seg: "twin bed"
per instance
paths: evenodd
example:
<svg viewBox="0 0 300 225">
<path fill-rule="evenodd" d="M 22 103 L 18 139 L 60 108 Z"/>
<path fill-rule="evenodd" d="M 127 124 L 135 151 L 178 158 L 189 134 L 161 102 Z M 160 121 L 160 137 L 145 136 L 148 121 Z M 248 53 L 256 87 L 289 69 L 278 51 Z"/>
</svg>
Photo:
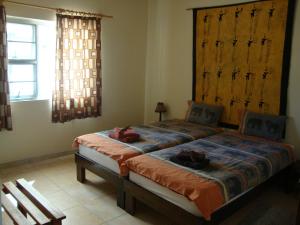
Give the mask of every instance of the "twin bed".
<svg viewBox="0 0 300 225">
<path fill-rule="evenodd" d="M 109 137 L 109 133 L 114 132 L 111 130 L 81 136 L 76 138 L 73 144 L 73 148 L 78 148 L 79 150 L 75 155 L 75 159 L 77 166 L 77 180 L 84 183 L 85 177 L 85 169 L 88 169 L 116 185 L 118 196 L 117 203 L 120 207 L 124 208 L 125 199 L 123 187 L 123 178 L 128 177 L 129 171 L 126 164 L 126 160 L 143 154 L 178 145 L 222 132 L 221 128 L 210 127 L 175 119 L 163 122 L 159 122 L 148 125 L 141 125 L 132 127 L 141 137 L 141 141 L 129 144 L 115 140 Z"/>
<path fill-rule="evenodd" d="M 166 149 L 147 154 L 130 159 L 126 162 L 130 171 L 129 180 L 143 188 L 153 193 L 187 211 L 191 214 L 198 217 L 202 217 L 209 222 L 213 213 L 222 207 L 228 204 L 250 190 L 256 187 L 289 166 L 294 160 L 293 148 L 289 145 L 241 135 L 236 132 L 229 132 L 225 132 Z M 170 161 L 171 157 L 182 151 L 194 151 L 204 152 L 211 161 L 209 166 L 201 170 L 197 170 L 179 165 Z"/>
<path fill-rule="evenodd" d="M 221 128 L 202 125 L 181 120 L 172 120 L 153 124 L 131 127 L 141 135 L 141 141 L 130 144 L 120 142 L 109 137 L 110 130 L 77 137 L 73 145 L 79 149 L 75 156 L 77 167 L 77 177 L 80 182 L 85 182 L 85 168 L 112 182 L 118 190 L 117 204 L 131 214 L 135 212 L 135 200 L 137 199 L 170 216 L 178 222 L 192 224 L 212 224 L 223 216 L 217 214 L 224 210 L 231 211 L 239 207 L 238 203 L 245 196 L 280 172 L 288 168 L 295 160 L 292 146 L 277 141 L 240 134 L 236 131 L 227 131 Z M 203 152 L 210 161 L 210 165 L 200 170 L 177 164 L 170 160 L 175 155 L 183 151 Z"/>
</svg>

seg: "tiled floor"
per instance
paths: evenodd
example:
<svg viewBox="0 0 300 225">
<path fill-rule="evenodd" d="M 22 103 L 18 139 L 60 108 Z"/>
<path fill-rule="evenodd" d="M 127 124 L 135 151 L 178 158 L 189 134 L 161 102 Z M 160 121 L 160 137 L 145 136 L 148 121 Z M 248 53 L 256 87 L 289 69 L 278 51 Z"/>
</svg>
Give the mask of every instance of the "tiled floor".
<svg viewBox="0 0 300 225">
<path fill-rule="evenodd" d="M 2 182 L 19 178 L 24 178 L 31 182 L 35 188 L 43 194 L 49 201 L 55 205 L 65 213 L 68 218 L 62 223 L 65 225 L 96 225 L 100 224 L 107 225 L 144 225 L 148 224 L 159 225 L 171 225 L 168 219 L 145 206 L 139 207 L 135 217 L 129 215 L 124 211 L 116 206 L 116 194 L 113 186 L 104 180 L 87 171 L 87 181 L 84 185 L 76 181 L 76 171 L 73 156 L 60 157 L 61 158 L 44 161 L 28 165 L 24 165 L 12 168 L 1 169 L 0 174 Z M 273 188 L 259 197 L 259 201 L 267 201 L 274 205 L 286 208 L 292 212 L 295 213 L 297 203 L 294 195 L 287 195 L 275 188 Z M 233 225 L 238 224 L 241 219 L 255 206 L 255 200 L 222 223 L 222 225 Z M 8 225 L 13 224 L 8 217 L 4 213 L 4 225 Z"/>
</svg>

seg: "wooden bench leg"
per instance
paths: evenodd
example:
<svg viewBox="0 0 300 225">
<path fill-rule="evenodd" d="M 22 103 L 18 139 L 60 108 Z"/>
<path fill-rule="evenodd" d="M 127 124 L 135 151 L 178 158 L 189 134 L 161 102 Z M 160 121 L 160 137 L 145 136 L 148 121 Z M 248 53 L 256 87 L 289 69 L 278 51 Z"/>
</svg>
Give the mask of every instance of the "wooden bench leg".
<svg viewBox="0 0 300 225">
<path fill-rule="evenodd" d="M 136 210 L 136 200 L 131 194 L 127 193 L 126 192 L 125 204 L 125 208 L 126 212 L 132 215 L 134 215 Z"/>
<path fill-rule="evenodd" d="M 78 164 L 77 165 L 77 180 L 82 183 L 85 183 L 83 182 L 87 179 L 86 178 L 85 168 L 81 166 Z"/>
<path fill-rule="evenodd" d="M 57 221 L 52 221 L 51 225 L 62 225 L 62 221 L 60 220 L 55 220 Z"/>
</svg>

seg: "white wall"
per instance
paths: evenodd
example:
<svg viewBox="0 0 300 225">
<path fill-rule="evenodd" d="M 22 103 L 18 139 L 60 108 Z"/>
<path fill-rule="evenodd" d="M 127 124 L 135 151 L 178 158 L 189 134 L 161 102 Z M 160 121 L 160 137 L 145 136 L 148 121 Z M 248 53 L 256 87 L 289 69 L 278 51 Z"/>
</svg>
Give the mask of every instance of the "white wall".
<svg viewBox="0 0 300 225">
<path fill-rule="evenodd" d="M 192 23 L 192 12 L 185 9 L 190 8 L 246 2 L 249 0 L 154 0 L 148 1 L 148 29 L 146 81 L 145 116 L 145 122 L 154 121 L 158 117 L 154 112 L 156 102 L 163 101 L 168 105 L 168 113 L 166 116 L 170 118 L 183 118 L 187 107 L 185 102 L 192 98 L 192 42 L 193 38 Z M 287 133 L 287 141 L 295 145 L 299 156 L 300 156 L 300 106 L 299 101 L 300 91 L 299 87 L 300 81 L 300 70 L 299 66 L 300 54 L 300 3 L 296 8 L 296 14 L 293 41 L 293 45 L 288 102 L 288 113 L 289 119 Z"/>
<path fill-rule="evenodd" d="M 99 12 L 114 16 L 114 19 L 103 19 L 102 45 L 103 73 L 103 116 L 96 119 L 77 120 L 63 124 L 51 124 L 51 119 L 49 101 L 20 102 L 12 104 L 14 131 L 10 132 L 0 132 L 0 164 L 33 157 L 71 150 L 71 145 L 73 138 L 81 134 L 92 132 L 113 127 L 157 120 L 158 116 L 154 111 L 157 102 L 162 101 L 166 103 L 169 110 L 165 116 L 171 118 L 183 118 L 186 108 L 186 101 L 192 98 L 192 11 L 187 11 L 186 8 L 228 4 L 240 2 L 247 2 L 248 0 L 128 0 L 40 0 L 24 0 L 24 2 L 33 3 L 47 6 L 65 8 L 83 11 Z M 297 86 L 300 82 L 298 63 L 300 56 L 300 42 L 295 41 L 300 39 L 300 5 L 298 4 L 296 12 L 291 68 L 288 107 L 289 122 L 287 132 L 287 141 L 300 148 L 300 106 L 297 99 L 300 93 Z M 7 14 L 17 16 L 41 19 L 55 19 L 55 13 L 47 10 L 35 9 L 7 4 Z"/>
<path fill-rule="evenodd" d="M 144 100 L 145 68 L 147 13 L 147 0 L 91 0 L 87 1 L 81 0 L 24 0 L 23 2 L 47 6 L 91 12 L 98 12 L 114 16 L 113 19 L 104 18 L 102 22 L 102 47 L 103 105 L 103 116 L 95 119 L 76 120 L 63 124 L 55 124 L 51 123 L 51 109 L 49 101 L 41 101 L 19 102 L 12 103 L 13 126 L 14 130 L 10 132 L 6 131 L 0 133 L 0 164 L 8 162 L 62 152 L 71 150 L 72 141 L 76 136 L 118 126 L 140 123 L 144 120 Z M 6 3 L 6 10 L 8 15 L 51 20 L 55 19 L 55 12 L 47 10 L 31 8 Z"/>
</svg>

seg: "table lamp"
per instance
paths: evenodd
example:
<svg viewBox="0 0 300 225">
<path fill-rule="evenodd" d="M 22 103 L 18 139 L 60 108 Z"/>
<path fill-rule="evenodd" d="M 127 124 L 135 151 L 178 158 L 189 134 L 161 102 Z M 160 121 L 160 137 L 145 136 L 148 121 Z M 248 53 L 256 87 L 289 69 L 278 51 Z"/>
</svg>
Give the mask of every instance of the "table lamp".
<svg viewBox="0 0 300 225">
<path fill-rule="evenodd" d="M 160 102 L 158 102 L 156 107 L 155 112 L 159 113 L 159 120 L 161 123 L 162 119 L 162 113 L 167 111 L 165 106 L 164 103 Z"/>
</svg>

